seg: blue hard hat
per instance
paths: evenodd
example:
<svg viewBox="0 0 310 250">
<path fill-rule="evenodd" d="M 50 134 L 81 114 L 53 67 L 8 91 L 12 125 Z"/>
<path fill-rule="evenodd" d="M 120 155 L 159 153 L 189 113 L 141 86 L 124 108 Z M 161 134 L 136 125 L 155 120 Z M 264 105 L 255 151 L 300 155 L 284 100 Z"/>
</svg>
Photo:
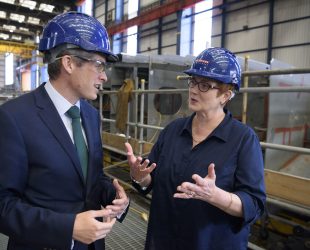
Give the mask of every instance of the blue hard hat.
<svg viewBox="0 0 310 250">
<path fill-rule="evenodd" d="M 226 49 L 222 48 L 209 48 L 200 53 L 195 59 L 190 69 L 183 72 L 191 76 L 197 76 L 210 78 L 226 84 L 232 84 L 237 92 L 240 88 L 241 82 L 241 69 L 236 57 L 233 53 Z"/>
<path fill-rule="evenodd" d="M 39 45 L 39 50 L 42 52 L 47 52 L 55 48 L 60 45 L 68 44 L 76 46 L 86 51 L 93 52 L 97 52 L 103 54 L 106 58 L 108 62 L 116 62 L 118 59 L 117 55 L 113 54 L 110 50 L 110 46 L 109 39 L 107 32 L 104 26 L 96 19 L 88 15 L 83 13 L 73 12 L 67 12 L 62 14 L 58 15 L 48 22 L 44 29 Z"/>
</svg>

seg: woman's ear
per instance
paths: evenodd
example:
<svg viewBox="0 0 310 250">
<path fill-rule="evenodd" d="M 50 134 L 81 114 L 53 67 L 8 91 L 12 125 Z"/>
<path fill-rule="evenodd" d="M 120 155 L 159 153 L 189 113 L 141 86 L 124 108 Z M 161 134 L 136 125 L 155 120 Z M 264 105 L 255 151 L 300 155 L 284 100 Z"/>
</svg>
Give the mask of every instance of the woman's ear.
<svg viewBox="0 0 310 250">
<path fill-rule="evenodd" d="M 225 101 L 221 102 L 221 106 L 222 104 L 223 106 L 227 104 L 228 100 L 229 101 L 234 97 L 235 93 L 233 91 L 229 90 L 227 91 L 223 94 L 224 100 Z"/>
<path fill-rule="evenodd" d="M 231 90 L 228 91 L 231 93 L 229 100 L 232 100 L 230 99 L 234 98 L 235 94 L 236 93 Z"/>
</svg>

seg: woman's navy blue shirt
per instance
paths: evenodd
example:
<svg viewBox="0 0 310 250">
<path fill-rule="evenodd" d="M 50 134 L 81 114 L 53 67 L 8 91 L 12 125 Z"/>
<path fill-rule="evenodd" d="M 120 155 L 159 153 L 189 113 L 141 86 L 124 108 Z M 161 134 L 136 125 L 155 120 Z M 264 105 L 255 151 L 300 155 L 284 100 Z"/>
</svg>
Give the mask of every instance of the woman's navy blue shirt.
<svg viewBox="0 0 310 250">
<path fill-rule="evenodd" d="M 191 129 L 193 116 L 178 119 L 172 122 L 162 131 L 149 156 L 150 161 L 157 163 L 157 167 L 152 173 L 152 182 L 147 190 L 141 192 L 145 194 L 152 190 L 152 198 L 146 243 L 145 249 L 160 250 L 229 250 L 242 250 L 247 248 L 250 225 L 263 213 L 265 200 L 264 168 L 261 149 L 258 138 L 252 129 L 233 118 L 228 110 L 225 117 L 219 125 L 204 141 L 192 148 L 192 140 Z M 215 163 L 216 186 L 239 196 L 242 202 L 244 218 L 235 217 L 228 214 L 214 206 L 200 200 L 190 199 L 186 200 L 174 198 L 173 194 L 177 192 L 176 188 L 183 182 L 193 182 L 192 175 L 197 174 L 203 177 L 207 176 L 209 163 Z"/>
</svg>

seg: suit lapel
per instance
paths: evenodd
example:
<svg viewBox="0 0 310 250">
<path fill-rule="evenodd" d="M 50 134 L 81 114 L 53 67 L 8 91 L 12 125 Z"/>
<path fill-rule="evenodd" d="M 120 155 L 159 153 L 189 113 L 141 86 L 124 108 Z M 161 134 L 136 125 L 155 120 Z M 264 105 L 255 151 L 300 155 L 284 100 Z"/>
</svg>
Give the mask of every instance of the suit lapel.
<svg viewBox="0 0 310 250">
<path fill-rule="evenodd" d="M 75 169 L 77 172 L 82 182 L 84 183 L 84 180 L 82 171 L 78 157 L 77 152 L 67 131 L 65 126 L 54 105 L 44 88 L 43 83 L 38 89 L 34 91 L 35 98 L 36 100 L 36 104 L 38 108 L 38 114 L 62 147 L 71 159 Z"/>
</svg>

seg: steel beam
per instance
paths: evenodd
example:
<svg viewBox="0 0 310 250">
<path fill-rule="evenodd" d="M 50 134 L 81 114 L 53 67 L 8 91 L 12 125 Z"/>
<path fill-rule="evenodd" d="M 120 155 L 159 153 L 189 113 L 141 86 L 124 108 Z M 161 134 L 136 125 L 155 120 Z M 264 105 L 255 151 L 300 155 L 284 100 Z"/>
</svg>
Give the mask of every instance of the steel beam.
<svg viewBox="0 0 310 250">
<path fill-rule="evenodd" d="M 130 27 L 137 25 L 139 26 L 169 15 L 181 10 L 189 7 L 197 3 L 203 1 L 201 0 L 173 0 L 154 8 L 148 11 L 142 12 L 138 16 L 107 28 L 109 36 L 110 35 L 111 36 L 117 33 L 119 33 L 125 30 Z"/>
</svg>

